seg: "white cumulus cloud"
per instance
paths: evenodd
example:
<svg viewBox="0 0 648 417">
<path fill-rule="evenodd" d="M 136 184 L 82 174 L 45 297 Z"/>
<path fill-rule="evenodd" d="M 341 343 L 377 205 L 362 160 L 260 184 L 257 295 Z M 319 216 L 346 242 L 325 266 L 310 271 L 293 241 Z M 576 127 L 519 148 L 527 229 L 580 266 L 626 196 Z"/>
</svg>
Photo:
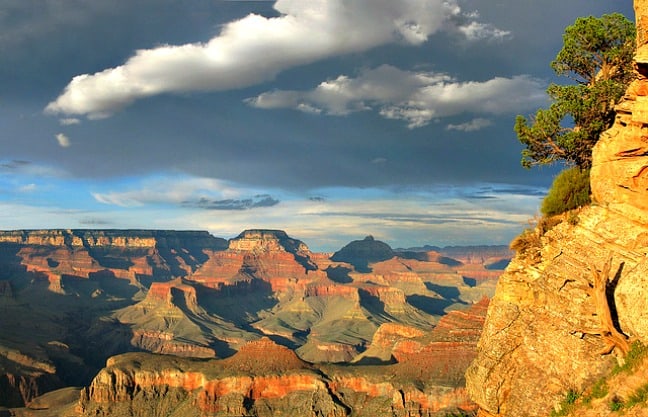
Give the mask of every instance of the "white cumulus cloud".
<svg viewBox="0 0 648 417">
<path fill-rule="evenodd" d="M 471 21 L 465 25 L 458 27 L 459 31 L 470 41 L 474 41 L 486 39 L 489 40 L 505 40 L 511 38 L 512 36 L 511 32 L 499 29 L 489 24 L 479 22 L 475 21 Z"/>
<path fill-rule="evenodd" d="M 497 115 L 518 112 L 541 105 L 546 101 L 545 86 L 543 82 L 525 75 L 510 77 L 497 77 L 484 81 L 459 81 L 445 74 L 420 71 L 405 71 L 386 64 L 377 68 L 365 71 L 355 78 L 342 75 L 332 80 L 323 82 L 311 91 L 288 91 L 278 90 L 267 92 L 247 100 L 248 104 L 262 109 L 288 108 L 315 113 L 324 113 L 330 115 L 345 115 L 353 112 L 367 110 L 377 110 L 384 118 L 404 120 L 410 128 L 422 127 L 432 120 L 467 113 Z M 471 127 L 484 127 L 484 119 L 480 119 Z"/>
<path fill-rule="evenodd" d="M 207 42 L 178 45 L 165 45 L 152 49 L 140 50 L 123 65 L 92 74 L 84 74 L 74 77 L 57 99 L 47 105 L 46 112 L 56 114 L 85 115 L 92 119 L 106 117 L 139 99 L 165 93 L 226 90 L 248 86 L 271 79 L 283 70 L 339 54 L 362 51 L 388 43 L 396 42 L 419 44 L 427 40 L 428 36 L 444 28 L 460 11 L 456 0 L 310 0 L 278 0 L 273 7 L 281 14 L 270 18 L 254 14 L 224 25 L 220 33 Z"/>
</svg>

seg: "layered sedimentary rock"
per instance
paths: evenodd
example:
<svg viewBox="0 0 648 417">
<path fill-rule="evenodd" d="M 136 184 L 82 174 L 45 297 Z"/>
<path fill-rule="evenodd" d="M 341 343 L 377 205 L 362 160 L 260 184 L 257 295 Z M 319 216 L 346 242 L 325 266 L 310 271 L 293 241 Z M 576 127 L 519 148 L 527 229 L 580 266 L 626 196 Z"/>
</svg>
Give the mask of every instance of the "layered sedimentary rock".
<svg viewBox="0 0 648 417">
<path fill-rule="evenodd" d="M 112 358 L 87 389 L 82 391 L 80 406 L 83 415 L 104 416 L 137 416 L 180 413 L 184 416 L 237 416 L 252 415 L 266 417 L 281 415 L 298 417 L 307 416 L 322 416 L 333 417 L 390 415 L 404 417 L 445 415 L 449 411 L 460 409 L 471 409 L 464 390 L 437 386 L 418 385 L 404 380 L 387 369 L 373 369 L 360 376 L 357 371 L 330 365 L 319 369 L 298 359 L 293 352 L 266 339 L 246 344 L 237 354 L 228 359 L 198 362 L 186 359 L 138 354 L 127 354 Z"/>
<path fill-rule="evenodd" d="M 101 271 L 110 273 L 119 278 L 124 278 L 133 281 L 139 276 L 151 277 L 155 274 L 157 279 L 188 275 L 207 259 L 202 250 L 224 250 L 228 245 L 224 239 L 216 238 L 205 232 L 118 230 L 95 231 L 87 230 L 35 230 L 31 231 L 0 231 L 0 248 L 5 258 L 15 253 L 28 272 L 39 274 L 46 278 L 54 291 L 66 293 L 61 279 L 66 276 L 90 278 L 91 274 Z"/>
<path fill-rule="evenodd" d="M 568 391 L 581 392 L 612 367 L 626 353 L 628 339 L 648 342 L 648 323 L 644 309 L 648 287 L 648 106 L 648 61 L 646 53 L 646 1 L 635 2 L 639 26 L 637 61 L 638 77 L 631 85 L 622 103 L 618 105 L 615 125 L 602 135 L 594 149 L 591 182 L 594 204 L 577 213 L 577 224 L 565 221 L 546 233 L 528 234 L 526 244 L 501 277 L 486 320 L 477 358 L 467 372 L 467 385 L 472 397 L 480 406 L 484 416 L 530 417 L 548 415 L 552 409 L 557 409 Z"/>
</svg>

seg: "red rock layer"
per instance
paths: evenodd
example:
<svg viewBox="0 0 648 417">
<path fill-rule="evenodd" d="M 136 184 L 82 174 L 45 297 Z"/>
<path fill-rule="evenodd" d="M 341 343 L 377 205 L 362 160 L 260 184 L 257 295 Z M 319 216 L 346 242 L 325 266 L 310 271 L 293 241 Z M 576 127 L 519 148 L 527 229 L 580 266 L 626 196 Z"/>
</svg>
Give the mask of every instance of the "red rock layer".
<svg viewBox="0 0 648 417">
<path fill-rule="evenodd" d="M 196 292 L 195 287 L 182 283 L 181 279 L 177 279 L 169 282 L 156 282 L 152 283 L 146 296 L 145 303 L 150 303 L 154 304 L 159 302 L 170 305 L 180 305 L 185 306 L 194 312 L 198 307 Z"/>
<path fill-rule="evenodd" d="M 284 372 L 297 369 L 305 369 L 309 368 L 308 364 L 297 357 L 295 353 L 286 347 L 278 345 L 269 339 L 264 337 L 260 340 L 249 342 L 243 346 L 236 354 L 222 361 L 227 368 L 240 372 L 249 372 L 259 374 Z"/>
<path fill-rule="evenodd" d="M 96 376 L 90 387 L 82 391 L 80 406 L 85 415 L 116 415 L 117 411 L 135 408 L 160 411 L 165 406 L 164 413 L 172 413 L 174 406 L 190 403 L 202 413 L 217 413 L 221 415 L 247 415 L 272 416 L 287 413 L 309 416 L 344 417 L 352 415 L 370 415 L 431 416 L 444 410 L 470 410 L 471 405 L 464 390 L 432 385 L 422 390 L 409 383 L 405 386 L 386 377 L 366 377 L 349 374 L 346 368 L 329 368 L 325 371 L 313 371 L 288 351 L 284 351 L 268 340 L 261 340 L 246 345 L 237 361 L 247 363 L 248 358 L 254 357 L 257 362 L 274 362 L 276 366 L 269 367 L 253 365 L 242 370 L 232 369 L 233 361 L 215 360 L 204 362 L 188 361 L 177 358 L 153 357 L 136 354 L 121 355 L 108 362 L 107 367 Z"/>
</svg>

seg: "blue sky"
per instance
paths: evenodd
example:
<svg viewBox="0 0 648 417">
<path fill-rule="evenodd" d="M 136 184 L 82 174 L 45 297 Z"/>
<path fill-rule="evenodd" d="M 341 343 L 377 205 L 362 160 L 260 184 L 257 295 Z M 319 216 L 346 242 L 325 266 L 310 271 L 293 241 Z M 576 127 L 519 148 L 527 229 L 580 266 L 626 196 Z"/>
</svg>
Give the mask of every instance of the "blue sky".
<svg viewBox="0 0 648 417">
<path fill-rule="evenodd" d="M 578 17 L 619 11 L 634 20 L 631 1 L 409 0 L 327 0 L 225 1 L 119 0 L 108 2 L 76 0 L 5 0 L 0 3 L 0 144 L 0 228 L 138 228 L 207 230 L 220 237 L 233 237 L 246 228 L 278 228 L 306 242 L 313 250 L 335 251 L 350 241 L 370 234 L 396 247 L 424 245 L 506 244 L 529 223 L 559 166 L 525 171 L 519 164 L 521 150 L 512 128 L 516 113 L 528 115 L 548 103 L 544 91 L 550 82 L 567 82 L 555 78 L 548 65 L 561 47 L 563 29 Z"/>
</svg>

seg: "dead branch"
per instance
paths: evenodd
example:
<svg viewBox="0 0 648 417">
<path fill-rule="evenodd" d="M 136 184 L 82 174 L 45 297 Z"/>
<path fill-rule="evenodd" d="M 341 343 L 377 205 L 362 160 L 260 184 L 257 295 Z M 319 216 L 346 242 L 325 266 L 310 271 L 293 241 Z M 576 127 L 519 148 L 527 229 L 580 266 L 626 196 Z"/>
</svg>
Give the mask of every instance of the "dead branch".
<svg viewBox="0 0 648 417">
<path fill-rule="evenodd" d="M 585 331 L 584 333 L 592 334 L 601 336 L 607 346 L 598 353 L 603 355 L 611 353 L 616 347 L 624 357 L 631 350 L 626 336 L 615 328 L 610 307 L 607 296 L 607 290 L 609 281 L 612 259 L 610 256 L 600 272 L 595 268 L 591 268 L 593 283 L 588 292 L 594 301 L 596 309 L 596 315 L 600 321 L 600 328 L 590 331 Z"/>
</svg>

